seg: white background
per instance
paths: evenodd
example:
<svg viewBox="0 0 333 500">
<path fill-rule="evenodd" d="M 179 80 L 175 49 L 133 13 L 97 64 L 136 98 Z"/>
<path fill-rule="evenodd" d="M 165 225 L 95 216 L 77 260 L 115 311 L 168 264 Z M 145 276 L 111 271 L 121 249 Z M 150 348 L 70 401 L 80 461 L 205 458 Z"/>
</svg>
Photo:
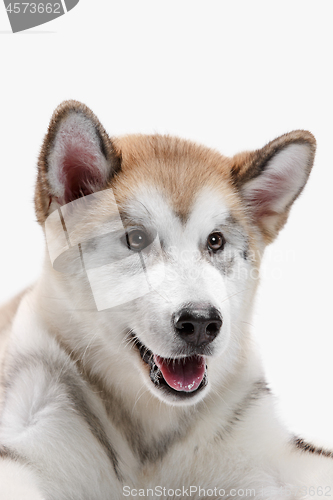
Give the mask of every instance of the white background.
<svg viewBox="0 0 333 500">
<path fill-rule="evenodd" d="M 93 109 L 110 134 L 166 132 L 193 139 L 231 155 L 241 150 L 258 148 L 279 135 L 297 128 L 309 129 L 317 137 L 318 147 L 315 166 L 308 185 L 293 209 L 287 226 L 267 253 L 253 327 L 262 355 L 269 383 L 279 400 L 278 411 L 292 431 L 325 446 L 333 447 L 332 405 L 333 381 L 332 358 L 333 343 L 332 312 L 332 186 L 333 46 L 331 1 L 220 1 L 170 0 L 166 1 L 82 0 L 71 12 L 54 21 L 24 33 L 12 35 L 2 2 L 0 6 L 0 31 L 1 69 L 0 90 L 1 168 L 1 221 L 0 300 L 6 299 L 37 278 L 43 255 L 43 235 L 35 220 L 33 205 L 33 193 L 38 152 L 53 109 L 64 99 L 73 98 L 84 102 Z"/>
</svg>

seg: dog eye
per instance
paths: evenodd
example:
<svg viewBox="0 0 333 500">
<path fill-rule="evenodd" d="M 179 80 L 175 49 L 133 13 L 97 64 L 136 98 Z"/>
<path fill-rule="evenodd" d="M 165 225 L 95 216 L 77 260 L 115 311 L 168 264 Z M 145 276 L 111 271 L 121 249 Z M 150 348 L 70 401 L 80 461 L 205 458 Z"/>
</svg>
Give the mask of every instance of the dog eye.
<svg viewBox="0 0 333 500">
<path fill-rule="evenodd" d="M 221 232 L 214 232 L 209 235 L 209 236 L 207 240 L 207 244 L 209 249 L 215 252 L 224 248 L 225 243 L 225 239 Z"/>
<path fill-rule="evenodd" d="M 129 249 L 133 251 L 139 251 L 143 249 L 147 246 L 149 245 L 150 241 L 147 235 L 144 231 L 135 229 L 127 233 L 126 234 L 126 243 Z"/>
</svg>

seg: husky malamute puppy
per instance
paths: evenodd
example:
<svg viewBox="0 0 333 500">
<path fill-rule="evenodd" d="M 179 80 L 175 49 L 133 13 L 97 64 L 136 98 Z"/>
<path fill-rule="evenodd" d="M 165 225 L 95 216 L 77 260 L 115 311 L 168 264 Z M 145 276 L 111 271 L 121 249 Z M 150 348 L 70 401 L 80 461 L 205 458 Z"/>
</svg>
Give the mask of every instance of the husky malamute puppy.
<svg viewBox="0 0 333 500">
<path fill-rule="evenodd" d="M 2 309 L 2 402 L 0 432 L 0 498 L 4 500 L 116 500 L 128 497 L 214 499 L 254 497 L 259 500 L 276 499 L 332 498 L 333 494 L 333 461 L 331 452 L 318 449 L 286 431 L 275 416 L 272 397 L 253 345 L 249 326 L 258 280 L 258 271 L 265 247 L 272 242 L 286 221 L 291 207 L 307 181 L 315 154 L 315 138 L 308 132 L 299 130 L 281 136 L 259 150 L 242 153 L 230 158 L 204 147 L 174 137 L 137 135 L 111 139 L 93 113 L 83 104 L 69 100 L 58 107 L 53 116 L 40 153 L 35 199 L 37 219 L 44 229 L 47 249 L 42 274 L 37 283 Z"/>
</svg>

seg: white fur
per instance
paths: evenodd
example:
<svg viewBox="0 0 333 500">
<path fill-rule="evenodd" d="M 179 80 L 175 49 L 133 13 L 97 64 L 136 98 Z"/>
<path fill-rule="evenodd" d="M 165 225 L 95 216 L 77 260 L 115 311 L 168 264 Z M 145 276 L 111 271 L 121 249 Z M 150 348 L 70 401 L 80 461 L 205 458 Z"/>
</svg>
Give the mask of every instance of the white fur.
<svg viewBox="0 0 333 500">
<path fill-rule="evenodd" d="M 0 462 L 0 498 L 4 500 L 46 500 L 46 497 L 40 493 L 38 486 L 38 476 L 31 470 L 27 467 L 18 463 L 6 459 L 1 461 Z"/>
</svg>

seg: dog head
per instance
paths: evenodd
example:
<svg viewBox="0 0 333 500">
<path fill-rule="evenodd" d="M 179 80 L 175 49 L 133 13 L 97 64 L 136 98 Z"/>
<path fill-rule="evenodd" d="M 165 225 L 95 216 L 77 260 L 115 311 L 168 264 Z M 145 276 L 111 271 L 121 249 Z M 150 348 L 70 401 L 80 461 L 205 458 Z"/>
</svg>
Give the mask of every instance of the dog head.
<svg viewBox="0 0 333 500">
<path fill-rule="evenodd" d="M 312 167 L 316 142 L 309 132 L 297 131 L 281 136 L 261 149 L 227 158 L 207 148 L 169 136 L 130 136 L 111 140 L 96 117 L 86 106 L 74 101 L 66 101 L 55 111 L 40 154 L 35 202 L 38 220 L 44 226 L 51 264 L 48 277 L 77 309 L 77 317 L 88 321 L 92 334 L 82 325 L 87 334 L 74 340 L 82 352 L 103 350 L 104 363 L 117 363 L 117 358 L 124 358 L 135 365 L 131 377 L 142 376 L 147 387 L 159 399 L 172 404 L 194 404 L 232 371 L 242 358 L 247 341 L 245 324 L 250 314 L 263 250 L 276 236 L 286 221 L 291 206 L 304 187 Z M 87 310 L 92 310 L 93 320 L 87 318 Z"/>
</svg>

